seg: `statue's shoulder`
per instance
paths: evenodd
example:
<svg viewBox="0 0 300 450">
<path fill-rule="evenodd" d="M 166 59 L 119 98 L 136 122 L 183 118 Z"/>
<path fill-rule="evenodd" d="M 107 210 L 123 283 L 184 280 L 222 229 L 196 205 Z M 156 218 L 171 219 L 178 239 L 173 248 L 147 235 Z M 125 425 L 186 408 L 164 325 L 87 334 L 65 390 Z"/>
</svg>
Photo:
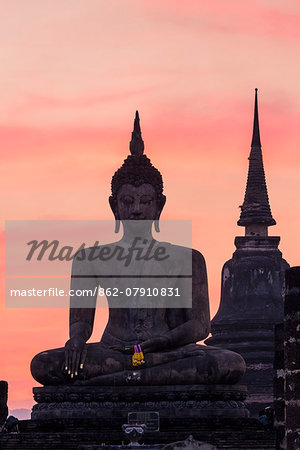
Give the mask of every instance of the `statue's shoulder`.
<svg viewBox="0 0 300 450">
<path fill-rule="evenodd" d="M 168 251 L 170 255 L 175 256 L 181 257 L 182 256 L 190 257 L 194 260 L 192 261 L 197 261 L 205 264 L 205 260 L 204 257 L 201 252 L 195 249 L 183 246 L 177 245 L 167 242 L 158 242 L 158 244 L 164 247 Z"/>
<path fill-rule="evenodd" d="M 205 259 L 201 252 L 195 249 L 192 249 L 192 252 L 193 262 L 197 262 L 197 263 L 205 266 Z"/>
<path fill-rule="evenodd" d="M 162 241 L 156 241 L 156 248 L 164 248 L 166 253 L 172 257 L 172 258 L 176 258 L 192 256 L 192 249 L 187 247 L 173 244 L 168 242 Z"/>
<path fill-rule="evenodd" d="M 165 250 L 165 254 L 168 255 L 170 261 L 174 262 L 179 267 L 185 268 L 182 270 L 189 270 L 188 268 L 192 269 L 193 272 L 201 272 L 206 273 L 206 265 L 205 260 L 201 252 L 195 249 L 183 246 L 177 245 L 172 244 L 167 242 L 161 242 L 159 243 Z"/>
</svg>

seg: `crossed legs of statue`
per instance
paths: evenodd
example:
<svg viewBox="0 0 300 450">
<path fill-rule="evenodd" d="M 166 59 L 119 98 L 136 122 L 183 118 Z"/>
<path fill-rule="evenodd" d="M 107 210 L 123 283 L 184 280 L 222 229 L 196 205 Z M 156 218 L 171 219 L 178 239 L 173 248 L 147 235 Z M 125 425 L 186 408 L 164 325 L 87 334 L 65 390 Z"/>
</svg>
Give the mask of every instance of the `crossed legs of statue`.
<svg viewBox="0 0 300 450">
<path fill-rule="evenodd" d="M 131 355 L 127 355 L 111 349 L 105 343 L 97 343 L 87 344 L 87 355 L 84 367 L 74 379 L 71 384 L 86 385 L 126 385 L 130 384 L 149 385 L 164 385 L 169 384 L 173 385 L 194 384 L 234 384 L 240 379 L 245 370 L 245 364 L 241 356 L 231 351 L 222 349 L 195 344 L 186 345 L 172 350 L 145 354 L 146 363 L 138 368 L 132 366 Z M 40 383 L 44 385 L 55 385 L 70 384 L 70 378 L 64 371 L 65 348 L 59 348 L 37 354 L 32 361 L 31 370 L 33 377 Z"/>
</svg>

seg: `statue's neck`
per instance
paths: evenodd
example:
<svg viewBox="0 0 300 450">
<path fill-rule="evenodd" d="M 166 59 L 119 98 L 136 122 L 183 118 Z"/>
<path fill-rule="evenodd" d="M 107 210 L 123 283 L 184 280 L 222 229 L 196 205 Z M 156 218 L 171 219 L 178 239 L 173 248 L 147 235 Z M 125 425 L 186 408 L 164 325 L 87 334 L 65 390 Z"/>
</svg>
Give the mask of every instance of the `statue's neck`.
<svg viewBox="0 0 300 450">
<path fill-rule="evenodd" d="M 127 246 L 137 245 L 140 247 L 148 247 L 151 242 L 156 240 L 152 237 L 152 233 L 142 234 L 135 233 L 134 235 L 125 233 L 124 234 L 121 239 L 120 242 L 126 245 Z"/>
<path fill-rule="evenodd" d="M 153 241 L 152 228 L 152 221 L 140 221 L 134 220 L 136 221 L 122 221 L 123 225 L 124 233 L 121 241 L 127 244 L 137 243 L 140 245 L 145 246 L 149 245 L 149 243 Z"/>
</svg>

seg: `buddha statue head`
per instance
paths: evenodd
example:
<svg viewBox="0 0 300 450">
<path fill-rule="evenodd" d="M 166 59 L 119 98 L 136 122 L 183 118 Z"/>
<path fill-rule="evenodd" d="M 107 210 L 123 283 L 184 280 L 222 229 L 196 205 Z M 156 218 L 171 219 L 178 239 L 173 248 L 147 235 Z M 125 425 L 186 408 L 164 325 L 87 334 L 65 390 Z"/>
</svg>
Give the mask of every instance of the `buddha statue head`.
<svg viewBox="0 0 300 450">
<path fill-rule="evenodd" d="M 167 198 L 163 194 L 163 182 L 161 174 L 152 164 L 150 160 L 144 153 L 144 143 L 142 139 L 138 111 L 136 111 L 132 136 L 130 143 L 130 154 L 124 161 L 123 165 L 113 175 L 111 184 L 112 194 L 109 198 L 110 205 L 116 220 L 116 227 L 115 231 L 119 232 L 120 221 L 127 220 L 143 220 L 154 221 L 155 225 L 155 230 L 159 232 L 159 218 Z"/>
</svg>

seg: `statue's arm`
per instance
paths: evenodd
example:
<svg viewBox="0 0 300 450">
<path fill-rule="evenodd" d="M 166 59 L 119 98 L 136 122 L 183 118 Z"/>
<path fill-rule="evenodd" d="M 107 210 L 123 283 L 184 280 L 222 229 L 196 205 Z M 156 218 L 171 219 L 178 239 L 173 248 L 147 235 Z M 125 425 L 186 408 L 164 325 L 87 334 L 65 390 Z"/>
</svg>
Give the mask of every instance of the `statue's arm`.
<svg viewBox="0 0 300 450">
<path fill-rule="evenodd" d="M 92 334 L 97 296 L 98 278 L 94 276 L 93 266 L 87 258 L 83 259 L 87 255 L 86 251 L 82 251 L 74 257 L 72 268 L 71 284 L 70 307 L 70 325 L 69 332 L 70 338 L 65 345 L 65 358 L 64 369 L 71 378 L 78 375 L 79 369 L 83 369 L 87 352 L 86 342 Z"/>
<path fill-rule="evenodd" d="M 94 277 L 94 272 L 92 264 L 87 259 L 87 255 L 86 251 L 80 253 L 75 256 L 72 264 L 71 287 L 71 292 L 74 293 L 78 292 L 79 293 L 86 292 L 86 295 L 74 295 L 70 296 L 70 321 L 69 334 L 71 339 L 75 337 L 80 337 L 86 342 L 92 334 L 94 321 L 97 295 L 98 278 Z"/>
<path fill-rule="evenodd" d="M 172 322 L 172 314 L 176 314 L 178 318 L 174 320 L 178 324 L 162 335 L 148 340 L 142 343 L 142 347 L 145 352 L 153 352 L 176 347 L 203 340 L 207 337 L 210 331 L 210 320 L 207 276 L 205 260 L 200 252 L 193 250 L 192 257 L 192 308 L 188 308 L 179 310 L 166 310 L 169 317 L 169 322 Z"/>
<path fill-rule="evenodd" d="M 95 313 L 95 309 L 89 308 L 83 308 L 85 309 L 77 308 L 70 308 L 70 322 L 69 335 L 72 340 L 75 336 L 82 337 L 85 342 L 91 337 L 93 329 L 94 317 Z"/>
</svg>

